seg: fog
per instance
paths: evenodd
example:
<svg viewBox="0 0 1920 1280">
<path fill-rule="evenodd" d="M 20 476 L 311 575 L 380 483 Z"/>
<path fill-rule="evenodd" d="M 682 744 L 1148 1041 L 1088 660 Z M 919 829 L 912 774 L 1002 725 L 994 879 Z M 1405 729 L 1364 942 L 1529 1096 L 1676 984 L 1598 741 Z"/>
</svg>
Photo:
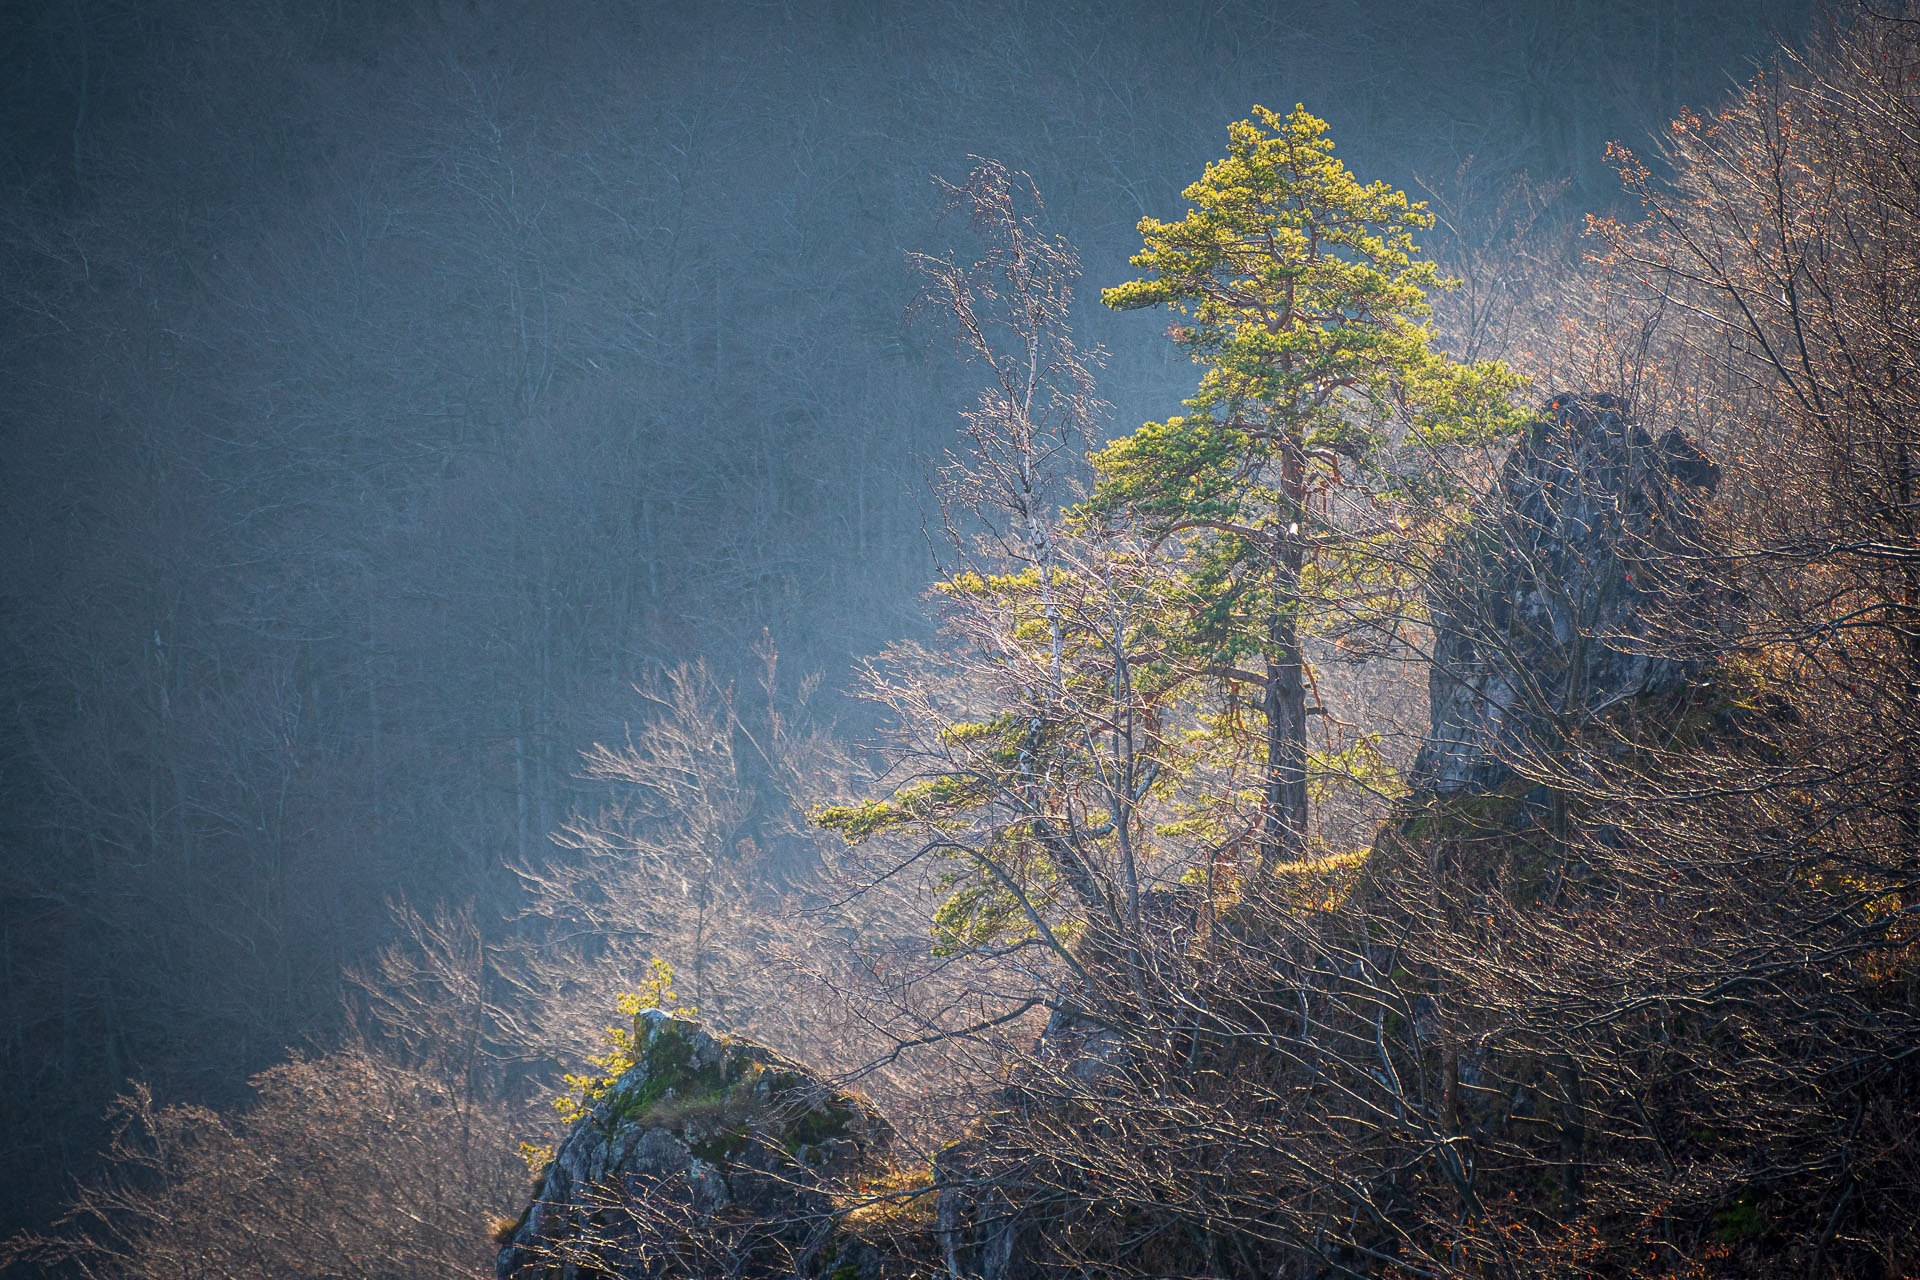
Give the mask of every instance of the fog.
<svg viewBox="0 0 1920 1280">
<path fill-rule="evenodd" d="M 1685 104 L 1708 104 L 1808 17 L 1802 3 L 1482 0 L 1157 3 L 435 3 L 60 0 L 0 14 L 0 365 L 4 370 L 0 607 L 0 1177 L 9 1228 L 45 1219 L 100 1145 L 104 1107 L 133 1078 L 166 1099 L 228 1104 L 249 1075 L 336 1028 L 340 978 L 392 932 L 391 900 L 464 905 L 510 929 L 526 866 L 570 855 L 549 837 L 599 792 L 578 761 L 642 712 L 636 682 L 697 657 L 746 690 L 764 636 L 791 677 L 820 672 L 826 709 L 854 739 L 872 726 L 842 691 L 857 659 L 924 628 L 926 484 L 974 387 L 939 326 L 912 324 L 908 251 L 967 251 L 964 219 L 943 217 L 933 175 L 961 179 L 976 155 L 1028 172 L 1045 198 L 1047 229 L 1078 244 L 1087 266 L 1079 335 L 1109 353 L 1101 382 L 1116 433 L 1175 408 L 1195 376 L 1148 317 L 1103 313 L 1096 289 L 1123 280 L 1139 217 L 1181 215 L 1180 192 L 1254 103 L 1321 114 L 1356 175 L 1444 196 L 1461 214 L 1440 248 L 1467 246 L 1517 176 L 1558 192 L 1551 219 L 1620 206 L 1604 147 L 1617 138 L 1655 162 L 1663 123 Z"/>
</svg>

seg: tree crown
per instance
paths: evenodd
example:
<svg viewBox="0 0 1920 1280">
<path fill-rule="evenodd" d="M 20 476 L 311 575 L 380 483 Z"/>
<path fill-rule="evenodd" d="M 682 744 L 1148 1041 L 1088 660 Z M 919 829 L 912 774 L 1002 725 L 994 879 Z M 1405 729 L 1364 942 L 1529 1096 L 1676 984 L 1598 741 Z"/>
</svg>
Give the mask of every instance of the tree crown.
<svg viewBox="0 0 1920 1280">
<path fill-rule="evenodd" d="M 1212 520 L 1248 502 L 1271 508 L 1262 464 L 1280 452 L 1291 452 L 1302 474 L 1318 471 L 1337 488 L 1351 483 L 1341 461 L 1365 462 L 1387 442 L 1396 419 L 1424 442 L 1440 443 L 1505 434 L 1518 422 L 1508 396 L 1519 380 L 1497 361 L 1463 366 L 1433 348 L 1428 291 L 1454 285 L 1420 254 L 1412 235 L 1435 221 L 1425 208 L 1385 182 L 1360 183 L 1334 155 L 1326 124 L 1299 105 L 1285 117 L 1256 105 L 1254 118 L 1230 125 L 1228 152 L 1182 193 L 1192 206 L 1181 221 L 1141 220 L 1145 248 L 1129 262 L 1153 274 L 1104 291 L 1105 305 L 1122 310 L 1167 304 L 1192 322 L 1172 324 L 1169 335 L 1208 368 L 1188 406 L 1195 414 L 1151 424 L 1093 456 L 1099 482 L 1090 510 L 1097 515 L 1125 510 L 1154 521 Z"/>
<path fill-rule="evenodd" d="M 1326 123 L 1298 106 L 1285 118 L 1256 105 L 1254 118 L 1230 126 L 1228 155 L 1207 165 L 1202 178 L 1182 193 L 1193 206 L 1178 223 L 1145 218 L 1138 224 L 1147 246 L 1130 264 L 1155 274 L 1103 292 L 1104 303 L 1119 310 L 1169 303 L 1195 323 L 1175 326 L 1171 336 L 1209 367 L 1191 407 L 1248 417 L 1295 416 L 1324 407 L 1343 388 L 1374 396 L 1395 372 L 1428 359 L 1427 290 L 1449 286 L 1431 263 L 1418 260 L 1412 232 L 1433 225 L 1431 214 L 1383 181 L 1362 185 L 1334 155 Z"/>
</svg>

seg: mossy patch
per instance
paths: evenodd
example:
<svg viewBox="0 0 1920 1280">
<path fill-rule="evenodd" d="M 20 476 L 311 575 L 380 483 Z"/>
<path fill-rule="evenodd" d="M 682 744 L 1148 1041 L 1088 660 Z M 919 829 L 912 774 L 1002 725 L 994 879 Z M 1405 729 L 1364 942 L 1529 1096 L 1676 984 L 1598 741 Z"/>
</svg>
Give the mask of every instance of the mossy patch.
<svg viewBox="0 0 1920 1280">
<path fill-rule="evenodd" d="M 1346 899 L 1365 868 L 1371 853 L 1370 849 L 1336 853 L 1320 853 L 1298 861 L 1278 864 L 1270 870 L 1269 891 L 1287 906 L 1297 910 L 1333 911 L 1337 909 Z"/>
<path fill-rule="evenodd" d="M 699 1138 L 690 1138 L 687 1145 L 692 1155 L 723 1170 L 729 1167 L 746 1149 L 749 1143 L 749 1126 L 743 1122 Z"/>
<path fill-rule="evenodd" d="M 722 1092 L 726 1087 L 725 1075 L 718 1065 L 696 1069 L 694 1065 L 694 1040 L 697 1030 L 692 1024 L 671 1018 L 657 1020 L 650 1029 L 637 1057 L 644 1074 L 638 1083 L 610 1097 L 606 1124 L 608 1129 L 640 1119 L 667 1100 L 669 1093 L 690 1098 Z"/>
<path fill-rule="evenodd" d="M 824 1098 L 792 1121 L 786 1128 L 782 1141 L 790 1153 L 802 1146 L 813 1146 L 847 1136 L 855 1117 L 854 1109 L 831 1098 Z"/>
<path fill-rule="evenodd" d="M 721 1051 L 718 1060 L 701 1066 L 695 1027 L 662 1019 L 645 1036 L 640 1057 L 641 1070 L 633 1085 L 609 1097 L 604 1113 L 605 1132 L 628 1126 L 664 1128 L 679 1135 L 692 1154 L 722 1169 L 733 1165 L 755 1141 L 754 1131 L 764 1126 L 763 1139 L 784 1148 L 788 1156 L 802 1163 L 820 1163 L 825 1145 L 848 1136 L 859 1124 L 859 1105 L 842 1095 L 822 1092 L 813 1081 L 786 1066 L 765 1063 L 746 1053 Z"/>
<path fill-rule="evenodd" d="M 1400 836 L 1411 841 L 1490 839 L 1511 834 L 1515 818 L 1523 807 L 1528 793 L 1536 789 L 1536 784 L 1526 779 L 1514 779 L 1493 790 L 1482 793 L 1453 793 L 1443 796 L 1428 796 L 1400 824 Z"/>
<path fill-rule="evenodd" d="M 1718 1211 L 1714 1216 L 1714 1233 L 1719 1240 L 1731 1243 L 1761 1234 L 1767 1227 L 1753 1195 L 1750 1191 L 1734 1203 Z"/>
</svg>

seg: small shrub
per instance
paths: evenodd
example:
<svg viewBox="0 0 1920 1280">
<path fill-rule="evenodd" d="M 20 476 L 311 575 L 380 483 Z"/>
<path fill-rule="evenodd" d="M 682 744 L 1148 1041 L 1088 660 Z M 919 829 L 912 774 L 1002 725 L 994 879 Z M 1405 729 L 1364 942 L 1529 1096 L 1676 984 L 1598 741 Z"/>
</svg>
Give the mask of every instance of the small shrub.
<svg viewBox="0 0 1920 1280">
<path fill-rule="evenodd" d="M 697 1016 L 697 1009 L 682 1004 L 673 988 L 674 970 L 666 960 L 651 959 L 648 974 L 635 992 L 619 994 L 616 1005 L 628 1021 L 625 1026 L 611 1025 L 604 1030 L 608 1048 L 604 1054 L 588 1058 L 593 1071 L 565 1075 L 567 1090 L 552 1100 L 552 1105 L 566 1124 L 574 1124 L 607 1094 L 617 1080 L 640 1061 L 639 1013 L 646 1008 L 661 1009 L 680 1019 Z M 532 1167 L 537 1156 L 542 1163 L 551 1159 L 551 1150 L 523 1146 L 523 1155 Z"/>
</svg>

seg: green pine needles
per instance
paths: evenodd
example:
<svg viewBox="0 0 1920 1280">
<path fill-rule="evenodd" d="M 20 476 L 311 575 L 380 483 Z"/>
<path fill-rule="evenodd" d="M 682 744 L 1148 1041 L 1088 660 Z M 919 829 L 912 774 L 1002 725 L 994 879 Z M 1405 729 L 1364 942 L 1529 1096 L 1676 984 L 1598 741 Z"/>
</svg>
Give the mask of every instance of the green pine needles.
<svg viewBox="0 0 1920 1280">
<path fill-rule="evenodd" d="M 1308 671 L 1300 646 L 1310 631 L 1380 624 L 1402 612 L 1411 537 L 1445 515 L 1448 492 L 1438 451 L 1507 436 L 1525 419 L 1509 400 L 1521 380 L 1501 363 L 1460 364 L 1435 348 L 1428 293 L 1453 284 L 1419 256 L 1413 234 L 1434 224 L 1425 207 L 1381 182 L 1362 185 L 1335 156 L 1326 123 L 1299 107 L 1285 117 L 1256 106 L 1254 118 L 1230 126 L 1228 152 L 1182 193 L 1193 207 L 1178 223 L 1143 218 L 1144 250 L 1129 261 L 1150 274 L 1103 292 L 1106 305 L 1123 310 L 1165 305 L 1178 315 L 1168 334 L 1205 369 L 1186 415 L 1151 423 L 1091 456 L 1097 479 L 1086 517 L 1108 525 L 1129 524 L 1163 540 L 1180 564 L 1193 603 L 1182 644 L 1231 695 L 1255 704 L 1266 729 L 1259 864 L 1266 869 L 1304 856 L 1308 821 Z"/>
</svg>

